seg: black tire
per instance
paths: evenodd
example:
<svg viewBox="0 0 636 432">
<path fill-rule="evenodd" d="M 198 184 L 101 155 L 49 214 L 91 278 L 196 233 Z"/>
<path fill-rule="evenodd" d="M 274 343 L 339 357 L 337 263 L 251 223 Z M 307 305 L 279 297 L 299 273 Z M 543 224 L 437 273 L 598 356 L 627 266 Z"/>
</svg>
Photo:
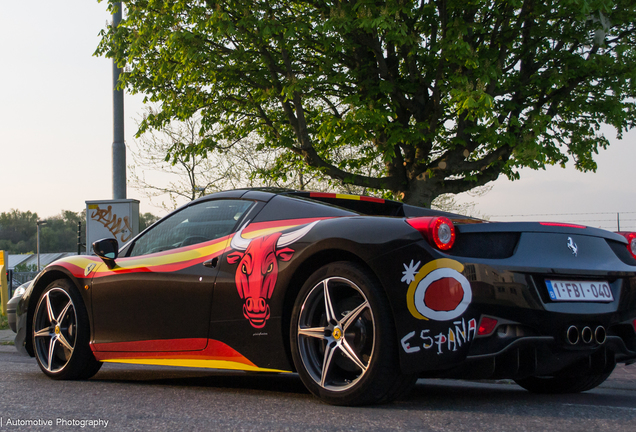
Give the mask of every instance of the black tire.
<svg viewBox="0 0 636 432">
<path fill-rule="evenodd" d="M 39 366 L 46 375 L 54 379 L 66 380 L 81 379 L 88 379 L 97 373 L 102 364 L 96 360 L 89 346 L 90 333 L 88 316 L 83 301 L 76 288 L 69 280 L 60 279 L 51 283 L 43 292 L 40 297 L 34 313 L 32 331 L 34 352 Z"/>
<path fill-rule="evenodd" d="M 361 405 L 388 402 L 397 398 L 410 389 L 418 376 L 402 374 L 399 365 L 396 334 L 390 308 L 383 290 L 367 270 L 357 264 L 348 262 L 335 262 L 320 268 L 304 284 L 297 297 L 292 314 L 290 334 L 292 355 L 295 366 L 305 386 L 315 395 L 326 402 L 335 405 Z"/>
<path fill-rule="evenodd" d="M 544 394 L 552 394 L 577 393 L 593 389 L 603 383 L 611 374 L 615 366 L 614 364 L 610 371 L 594 374 L 590 374 L 583 376 L 573 376 L 569 375 L 560 376 L 559 374 L 549 377 L 530 377 L 523 379 L 515 380 L 516 383 L 525 389 L 533 393 Z"/>
</svg>

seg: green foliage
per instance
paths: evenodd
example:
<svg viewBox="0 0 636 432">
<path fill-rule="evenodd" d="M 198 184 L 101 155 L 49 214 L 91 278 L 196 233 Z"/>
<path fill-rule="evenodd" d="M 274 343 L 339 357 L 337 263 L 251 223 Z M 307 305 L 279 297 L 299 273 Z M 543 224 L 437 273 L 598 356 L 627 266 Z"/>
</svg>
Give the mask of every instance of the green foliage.
<svg viewBox="0 0 636 432">
<path fill-rule="evenodd" d="M 8 318 L 0 313 L 0 330 L 8 330 L 9 328 L 8 322 Z"/>
<path fill-rule="evenodd" d="M 12 254 L 20 254 L 33 252 L 36 248 L 36 223 L 38 220 L 38 214 L 29 212 L 21 212 L 18 210 L 14 209 L 9 212 L 0 213 L 0 250 L 4 250 Z"/>
<path fill-rule="evenodd" d="M 158 220 L 159 220 L 159 217 L 152 214 L 148 212 L 139 215 L 139 232 L 141 232 Z"/>
<path fill-rule="evenodd" d="M 17 265 L 13 268 L 14 273 L 15 272 L 36 272 L 37 270 L 37 265 L 35 264 L 29 264 L 21 263 Z"/>
<path fill-rule="evenodd" d="M 77 251 L 77 244 L 78 222 L 82 222 L 81 237 L 83 243 L 85 243 L 85 225 L 86 221 L 85 210 L 81 212 L 77 213 L 67 210 L 63 210 L 59 215 L 46 219 L 47 224 L 40 227 L 40 249 L 41 253 L 61 252 Z"/>
<path fill-rule="evenodd" d="M 38 215 L 29 211 L 23 212 L 15 209 L 5 213 L 0 213 L 0 250 L 4 250 L 11 254 L 19 254 L 34 253 L 37 248 L 37 227 Z M 85 210 L 77 213 L 65 210 L 58 215 L 47 219 L 45 224 L 40 225 L 40 252 L 45 253 L 77 251 L 77 238 L 78 222 L 82 221 L 82 241 L 85 241 Z"/>
<path fill-rule="evenodd" d="M 76 213 L 64 209 L 59 215 L 46 219 L 46 224 L 40 225 L 40 253 L 72 252 L 77 251 L 77 243 L 78 223 L 81 222 L 81 242 L 85 244 L 86 224 L 86 217 L 85 210 Z M 37 250 L 36 243 L 38 214 L 28 212 L 21 212 L 16 209 L 6 213 L 0 213 L 0 250 L 4 250 L 11 254 L 20 254 L 33 253 Z M 139 214 L 140 232 L 160 218 L 149 213 Z M 15 271 L 35 271 L 35 269 L 19 269 L 20 265 L 15 267 Z"/>
<path fill-rule="evenodd" d="M 260 139 L 259 148 L 280 148 L 279 160 L 267 174 L 284 178 L 288 169 L 299 164 L 342 182 L 382 190 L 415 204 L 429 205 L 437 195 L 467 191 L 495 179 L 502 173 L 514 180 L 520 167 L 544 168 L 547 164 L 565 164 L 571 157 L 579 170 L 596 170 L 594 155 L 609 142 L 598 131 L 603 122 L 614 126 L 620 134 L 633 127 L 636 116 L 634 77 L 636 73 L 636 4 L 631 0 L 564 0 L 548 2 L 529 0 L 448 0 L 443 2 L 398 0 L 337 2 L 202 0 L 127 0 L 127 15 L 118 28 L 104 29 L 97 53 L 128 67 L 119 85 L 147 95 L 147 101 L 161 102 L 161 110 L 144 118 L 139 133 L 198 115 L 202 118 L 197 148 L 172 148 L 169 158 L 188 152 L 201 154 L 255 133 Z"/>
</svg>

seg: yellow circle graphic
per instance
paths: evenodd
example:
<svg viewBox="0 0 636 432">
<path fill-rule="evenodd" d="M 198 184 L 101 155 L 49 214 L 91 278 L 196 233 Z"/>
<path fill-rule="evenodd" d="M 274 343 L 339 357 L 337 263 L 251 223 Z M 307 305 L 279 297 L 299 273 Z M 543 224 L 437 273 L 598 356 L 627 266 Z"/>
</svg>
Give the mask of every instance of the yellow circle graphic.
<svg viewBox="0 0 636 432">
<path fill-rule="evenodd" d="M 423 320 L 430 320 L 421 314 L 417 309 L 415 305 L 415 292 L 421 280 L 434 270 L 442 268 L 450 268 L 455 270 L 460 273 L 463 271 L 464 267 L 462 264 L 454 260 L 444 258 L 442 259 L 434 260 L 426 264 L 419 270 L 414 279 L 409 285 L 409 288 L 407 292 L 407 306 L 410 312 L 415 318 Z"/>
</svg>

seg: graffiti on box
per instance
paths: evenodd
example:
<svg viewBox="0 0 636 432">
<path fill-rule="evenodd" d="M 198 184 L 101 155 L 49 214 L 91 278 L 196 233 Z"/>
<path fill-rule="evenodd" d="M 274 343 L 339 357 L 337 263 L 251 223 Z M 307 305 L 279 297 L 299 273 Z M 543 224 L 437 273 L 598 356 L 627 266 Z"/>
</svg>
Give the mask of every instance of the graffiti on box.
<svg viewBox="0 0 636 432">
<path fill-rule="evenodd" d="M 98 207 L 90 212 L 90 218 L 100 223 L 113 234 L 115 238 L 124 243 L 131 239 L 133 234 L 128 216 L 124 216 L 123 218 L 117 216 L 117 214 L 113 213 L 111 204 L 105 210 Z M 118 238 L 119 233 L 122 235 Z"/>
</svg>

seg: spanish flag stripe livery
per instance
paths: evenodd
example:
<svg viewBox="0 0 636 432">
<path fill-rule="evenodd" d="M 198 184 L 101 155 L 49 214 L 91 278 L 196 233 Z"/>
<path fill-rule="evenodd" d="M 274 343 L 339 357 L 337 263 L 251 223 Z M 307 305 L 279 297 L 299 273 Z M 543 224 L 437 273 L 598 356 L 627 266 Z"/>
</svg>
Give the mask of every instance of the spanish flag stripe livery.
<svg viewBox="0 0 636 432">
<path fill-rule="evenodd" d="M 260 368 L 231 347 L 219 341 L 208 339 L 204 350 L 192 350 L 193 346 L 201 346 L 202 341 L 198 339 L 178 339 L 171 340 L 137 341 L 118 343 L 91 344 L 91 348 L 97 360 L 104 362 L 208 368 L 253 371 L 288 372 L 274 369 Z M 119 274 L 142 272 L 174 272 L 200 263 L 223 254 L 229 249 L 231 235 L 202 243 L 138 257 L 120 258 L 116 260 L 116 266 L 112 269 L 107 268 L 97 256 L 79 256 L 69 257 L 54 263 L 50 266 L 62 266 L 78 278 L 96 278 Z M 282 231 L 319 220 L 329 218 L 307 218 L 249 224 L 243 231 L 244 238 L 255 238 Z"/>
<path fill-rule="evenodd" d="M 97 257 L 91 256 L 83 256 L 69 257 L 52 264 L 61 266 L 67 269 L 77 278 L 96 277 L 102 277 L 117 274 L 144 272 L 175 272 L 203 262 L 227 252 L 231 235 L 198 244 L 136 257 L 122 258 L 117 259 L 114 269 L 109 269 L 105 266 L 97 266 L 93 273 L 85 274 L 86 268 L 91 264 L 99 264 L 103 261 Z M 250 224 L 242 233 L 245 238 L 254 238 L 285 230 L 326 218 L 307 218 L 268 222 Z"/>
<path fill-rule="evenodd" d="M 189 346 L 195 346 L 201 342 L 197 339 L 179 339 L 175 340 L 140 341 L 117 343 L 90 344 L 96 359 L 103 362 L 170 366 L 191 367 L 252 371 L 285 372 L 289 371 L 260 368 L 228 345 L 219 341 L 208 339 L 206 348 L 198 351 L 187 350 Z M 184 351 L 157 352 L 147 351 L 142 349 L 154 349 L 163 347 L 171 349 L 180 348 Z M 124 352 L 119 350 L 132 348 L 140 350 L 136 352 Z"/>
</svg>

